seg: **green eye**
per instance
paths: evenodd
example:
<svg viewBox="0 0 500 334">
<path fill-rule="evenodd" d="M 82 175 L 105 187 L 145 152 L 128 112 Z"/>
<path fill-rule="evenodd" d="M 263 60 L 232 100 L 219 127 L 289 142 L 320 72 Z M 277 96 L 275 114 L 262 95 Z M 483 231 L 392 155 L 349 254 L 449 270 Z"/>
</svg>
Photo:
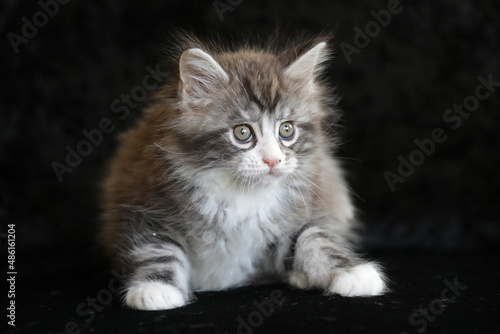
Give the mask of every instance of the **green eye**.
<svg viewBox="0 0 500 334">
<path fill-rule="evenodd" d="M 281 139 L 286 140 L 290 140 L 293 138 L 294 132 L 294 127 L 292 123 L 290 122 L 285 122 L 281 124 L 279 130 L 279 135 Z"/>
<path fill-rule="evenodd" d="M 244 143 L 249 141 L 253 138 L 252 132 L 250 127 L 246 125 L 239 125 L 234 128 L 233 133 L 235 138 L 239 141 Z"/>
</svg>

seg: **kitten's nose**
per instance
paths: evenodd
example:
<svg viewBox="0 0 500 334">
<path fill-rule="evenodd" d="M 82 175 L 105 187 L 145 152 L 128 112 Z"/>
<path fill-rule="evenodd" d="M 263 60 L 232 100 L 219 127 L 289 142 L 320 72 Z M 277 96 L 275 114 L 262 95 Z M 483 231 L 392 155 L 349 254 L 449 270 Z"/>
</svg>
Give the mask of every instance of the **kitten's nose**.
<svg viewBox="0 0 500 334">
<path fill-rule="evenodd" d="M 281 162 L 281 159 L 274 159 L 268 158 L 264 158 L 263 161 L 266 164 L 272 169 L 273 168 L 279 163 Z"/>
</svg>

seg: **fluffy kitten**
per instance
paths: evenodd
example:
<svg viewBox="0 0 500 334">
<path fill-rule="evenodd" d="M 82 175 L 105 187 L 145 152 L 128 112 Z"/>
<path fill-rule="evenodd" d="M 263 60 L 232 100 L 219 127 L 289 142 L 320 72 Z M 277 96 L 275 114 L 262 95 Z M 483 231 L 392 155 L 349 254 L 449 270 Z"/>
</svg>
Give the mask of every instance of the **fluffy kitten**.
<svg viewBox="0 0 500 334">
<path fill-rule="evenodd" d="M 354 211 L 338 162 L 331 156 L 331 138 L 327 120 L 336 115 L 333 92 L 317 78 L 328 55 L 327 42 L 320 38 L 288 44 L 286 49 L 246 47 L 226 51 L 215 43 L 205 43 L 187 36 L 180 44 L 176 70 L 168 84 L 160 90 L 137 126 L 123 135 L 119 152 L 112 162 L 104 187 L 104 222 L 100 238 L 117 268 L 127 271 L 129 281 L 125 288 L 125 304 L 143 310 L 169 309 L 183 306 L 191 300 L 193 291 L 220 290 L 254 283 L 283 281 L 301 289 L 321 289 L 324 293 L 348 296 L 365 296 L 381 294 L 385 289 L 384 279 L 377 265 L 362 259 L 352 251 L 351 241 Z"/>
</svg>

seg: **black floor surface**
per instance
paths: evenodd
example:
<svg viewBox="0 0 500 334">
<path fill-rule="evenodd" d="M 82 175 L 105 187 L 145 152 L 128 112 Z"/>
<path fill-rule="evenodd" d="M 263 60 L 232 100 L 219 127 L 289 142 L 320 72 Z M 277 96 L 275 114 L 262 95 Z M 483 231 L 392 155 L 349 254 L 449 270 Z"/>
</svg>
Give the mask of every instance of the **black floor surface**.
<svg viewBox="0 0 500 334">
<path fill-rule="evenodd" d="M 500 332 L 500 271 L 498 267 L 499 253 L 484 252 L 462 253 L 442 253 L 415 251 L 397 251 L 371 254 L 371 258 L 378 258 L 386 266 L 391 282 L 392 293 L 372 298 L 345 298 L 337 296 L 324 296 L 314 291 L 298 291 L 283 285 L 245 287 L 229 291 L 198 293 L 196 302 L 182 308 L 168 311 L 148 312 L 132 310 L 122 306 L 118 295 L 112 293 L 116 282 L 109 272 L 105 274 L 89 260 L 68 252 L 55 251 L 39 254 L 38 258 L 20 258 L 21 267 L 18 273 L 16 291 L 16 328 L 8 328 L 7 333 L 371 333 L 491 333 Z"/>
</svg>

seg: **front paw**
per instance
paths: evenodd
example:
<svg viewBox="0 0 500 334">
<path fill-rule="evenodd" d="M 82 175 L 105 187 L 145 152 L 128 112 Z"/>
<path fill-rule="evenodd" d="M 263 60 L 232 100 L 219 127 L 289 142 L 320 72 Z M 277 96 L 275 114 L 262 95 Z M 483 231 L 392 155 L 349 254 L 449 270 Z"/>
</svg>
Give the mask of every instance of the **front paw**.
<svg viewBox="0 0 500 334">
<path fill-rule="evenodd" d="M 383 294 L 386 290 L 386 286 L 383 275 L 377 267 L 377 266 L 372 263 L 367 263 L 359 265 L 353 267 L 340 270 L 335 274 L 331 284 L 328 289 L 328 292 L 332 294 L 338 294 L 344 296 L 370 296 Z"/>
<path fill-rule="evenodd" d="M 294 271 L 292 272 L 291 272 L 288 278 L 288 281 L 290 285 L 299 289 L 308 289 L 310 286 L 310 284 L 306 274 L 300 271 Z"/>
<path fill-rule="evenodd" d="M 183 292 L 176 287 L 159 282 L 156 282 L 142 282 L 133 284 L 132 286 L 128 288 L 125 297 L 125 302 L 129 307 L 140 310 L 163 310 L 177 308 L 185 305 L 188 299 Z"/>
</svg>

